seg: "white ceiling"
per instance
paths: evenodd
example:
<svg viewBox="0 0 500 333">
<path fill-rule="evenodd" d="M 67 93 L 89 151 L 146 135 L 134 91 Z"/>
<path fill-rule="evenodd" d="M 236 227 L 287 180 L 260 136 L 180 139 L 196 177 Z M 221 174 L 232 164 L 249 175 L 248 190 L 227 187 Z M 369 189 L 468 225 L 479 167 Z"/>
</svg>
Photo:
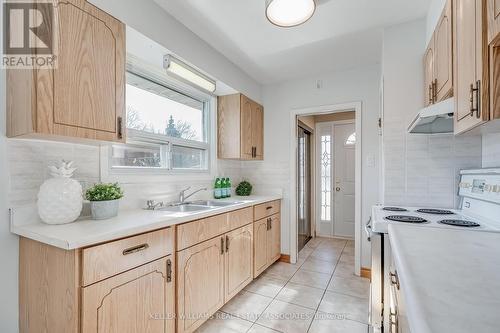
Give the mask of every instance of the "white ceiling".
<svg viewBox="0 0 500 333">
<path fill-rule="evenodd" d="M 420 18 L 425 16 L 431 0 L 318 0 L 319 5 L 313 18 L 301 26 L 292 28 L 279 28 L 269 23 L 264 15 L 265 0 L 154 0 L 169 13 L 241 68 L 260 83 L 266 84 L 327 71 L 346 69 L 379 62 L 382 48 L 382 28 L 388 26 Z"/>
</svg>

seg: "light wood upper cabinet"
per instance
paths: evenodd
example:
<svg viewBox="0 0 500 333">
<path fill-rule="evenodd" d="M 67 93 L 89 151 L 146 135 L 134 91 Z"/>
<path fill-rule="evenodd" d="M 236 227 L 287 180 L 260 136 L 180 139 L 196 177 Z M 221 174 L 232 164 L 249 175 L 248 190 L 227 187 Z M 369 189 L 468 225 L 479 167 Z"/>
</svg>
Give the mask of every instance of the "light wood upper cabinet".
<svg viewBox="0 0 500 333">
<path fill-rule="evenodd" d="M 452 37 L 452 0 L 448 0 L 446 4 L 435 31 L 434 35 L 435 61 L 434 65 L 435 71 L 435 96 L 437 101 L 441 101 L 453 95 L 453 74 Z"/>
<path fill-rule="evenodd" d="M 434 103 L 435 99 L 433 85 L 435 75 L 434 68 L 434 38 L 433 36 L 427 48 L 424 57 L 424 82 L 425 102 L 425 106 L 428 106 Z"/>
<path fill-rule="evenodd" d="M 226 234 L 225 239 L 225 303 L 233 297 L 249 283 L 253 280 L 253 226 L 250 224 L 246 226 Z"/>
<path fill-rule="evenodd" d="M 178 312 L 177 329 L 177 333 L 192 332 L 195 330 L 224 304 L 224 242 L 225 244 L 224 236 L 220 236 L 184 250 L 177 253 L 177 308 Z"/>
<path fill-rule="evenodd" d="M 427 106 L 441 101 L 453 95 L 453 54 L 452 50 L 453 46 L 452 41 L 452 0 L 448 0 L 443 11 L 424 55 L 424 81 L 425 105 Z"/>
<path fill-rule="evenodd" d="M 485 7 L 485 2 L 482 0 L 454 0 L 454 22 L 453 26 L 454 52 L 454 77 L 455 113 L 455 134 L 459 134 L 469 130 L 489 120 L 489 99 L 488 56 L 485 30 L 483 30 Z"/>
<path fill-rule="evenodd" d="M 59 136 L 106 141 L 124 141 L 125 93 L 125 27 L 123 23 L 87 2 L 80 0 L 57 1 L 55 9 L 58 16 L 57 37 L 57 60 L 55 69 L 22 70 L 8 70 L 7 117 L 7 136 L 12 137 L 29 135 L 40 136 Z"/>
<path fill-rule="evenodd" d="M 82 333 L 95 333 L 99 332 L 114 333 L 132 333 L 139 332 L 162 333 L 175 333 L 175 291 L 171 269 L 172 265 L 172 255 L 161 259 L 110 278 L 82 289 Z"/>
<path fill-rule="evenodd" d="M 218 99 L 218 158 L 223 159 L 262 160 L 264 155 L 263 152 L 263 121 L 263 107 L 242 94 L 232 94 L 234 95 L 220 96 Z"/>
</svg>

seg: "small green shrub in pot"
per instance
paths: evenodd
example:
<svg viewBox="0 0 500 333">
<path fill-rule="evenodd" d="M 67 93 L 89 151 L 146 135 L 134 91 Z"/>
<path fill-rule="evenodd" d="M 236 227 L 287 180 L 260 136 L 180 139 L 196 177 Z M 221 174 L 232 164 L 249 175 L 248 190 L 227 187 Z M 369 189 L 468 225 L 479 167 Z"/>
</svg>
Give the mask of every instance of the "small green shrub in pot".
<svg viewBox="0 0 500 333">
<path fill-rule="evenodd" d="M 118 215 L 119 199 L 123 197 L 123 192 L 118 183 L 110 183 L 108 184 L 102 183 L 100 184 L 96 184 L 92 187 L 87 190 L 85 194 L 85 198 L 90 201 L 91 205 L 91 211 L 93 219 L 98 220 L 107 219 Z"/>
<path fill-rule="evenodd" d="M 247 181 L 242 181 L 237 187 L 235 193 L 239 196 L 247 196 L 251 195 L 252 189 L 252 185 Z"/>
</svg>

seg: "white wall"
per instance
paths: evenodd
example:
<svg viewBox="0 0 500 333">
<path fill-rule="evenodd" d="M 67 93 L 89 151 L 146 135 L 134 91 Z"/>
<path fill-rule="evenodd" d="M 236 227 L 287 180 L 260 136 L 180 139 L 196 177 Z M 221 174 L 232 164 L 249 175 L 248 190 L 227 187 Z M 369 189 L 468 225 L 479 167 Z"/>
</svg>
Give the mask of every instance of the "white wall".
<svg viewBox="0 0 500 333">
<path fill-rule="evenodd" d="M 248 162 L 242 163 L 242 174 L 249 178 L 254 184 L 261 188 L 282 188 L 284 195 L 282 218 L 282 253 L 290 253 L 290 229 L 289 204 L 290 200 L 289 185 L 290 159 L 290 141 L 294 138 L 290 138 L 290 113 L 292 109 L 326 105 L 330 105 L 356 101 L 362 101 L 363 105 L 362 117 L 363 163 L 371 156 L 375 159 L 374 167 L 369 167 L 364 163 L 363 172 L 363 204 L 362 221 L 366 221 L 370 214 L 370 206 L 377 203 L 379 182 L 378 177 L 378 165 L 379 139 L 377 127 L 377 121 L 379 114 L 379 83 L 380 71 L 378 65 L 375 65 L 341 72 L 332 72 L 307 78 L 295 80 L 273 85 L 264 86 L 263 95 L 265 114 L 265 145 L 264 149 L 265 161 L 261 162 Z M 362 266 L 370 268 L 370 251 L 369 244 L 362 242 Z M 318 90 L 315 83 L 320 78 L 323 82 L 323 88 Z"/>
<path fill-rule="evenodd" d="M 152 39 L 188 62 L 217 79 L 257 101 L 261 102 L 261 86 L 254 80 L 222 54 L 204 41 L 151 0 L 90 0 L 93 4 L 114 16 L 144 35 Z"/>
<path fill-rule="evenodd" d="M 395 26 L 385 29 L 384 34 L 383 61 L 382 69 L 384 82 L 384 127 L 383 131 L 384 179 L 384 203 L 390 205 L 456 207 L 457 201 L 458 171 L 464 168 L 475 168 L 481 166 L 481 137 L 456 137 L 452 135 L 411 135 L 406 132 L 407 126 L 424 103 L 423 88 L 423 69 L 422 62 L 425 45 L 425 21 L 421 20 Z"/>
</svg>

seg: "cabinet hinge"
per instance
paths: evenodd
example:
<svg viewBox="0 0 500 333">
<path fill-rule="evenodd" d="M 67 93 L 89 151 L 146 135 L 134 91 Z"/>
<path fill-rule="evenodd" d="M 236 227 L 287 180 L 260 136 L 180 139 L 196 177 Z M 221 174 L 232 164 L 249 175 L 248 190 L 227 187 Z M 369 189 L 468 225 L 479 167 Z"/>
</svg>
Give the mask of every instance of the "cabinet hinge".
<svg viewBox="0 0 500 333">
<path fill-rule="evenodd" d="M 378 127 L 381 128 L 382 128 L 382 119 L 380 116 L 378 119 Z"/>
</svg>

